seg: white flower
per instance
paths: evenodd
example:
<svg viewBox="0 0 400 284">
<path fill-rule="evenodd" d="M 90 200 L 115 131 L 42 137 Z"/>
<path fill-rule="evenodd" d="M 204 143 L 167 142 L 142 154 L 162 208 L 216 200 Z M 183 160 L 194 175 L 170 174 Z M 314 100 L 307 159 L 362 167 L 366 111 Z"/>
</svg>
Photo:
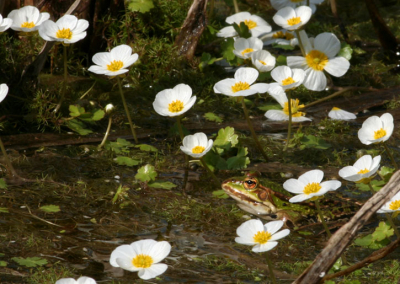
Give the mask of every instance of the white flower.
<svg viewBox="0 0 400 284">
<path fill-rule="evenodd" d="M 132 54 L 132 47 L 123 44 L 113 48 L 110 52 L 103 52 L 97 53 L 92 57 L 92 61 L 97 65 L 92 65 L 88 70 L 94 73 L 99 74 L 103 74 L 109 76 L 116 76 L 125 73 L 129 71 L 127 68 L 133 64 L 138 60 L 138 54 L 136 53 Z"/>
<path fill-rule="evenodd" d="M 400 192 L 399 192 L 396 194 L 386 203 L 376 212 L 378 213 L 391 213 L 396 211 L 400 211 Z"/>
<path fill-rule="evenodd" d="M 269 222 L 264 225 L 260 220 L 256 220 L 252 219 L 247 221 L 240 225 L 237 229 L 237 235 L 240 237 L 236 237 L 235 240 L 237 243 L 247 245 L 254 245 L 251 251 L 258 252 L 263 252 L 268 251 L 272 249 L 278 244 L 277 240 L 281 239 L 289 235 L 290 232 L 287 228 L 279 232 L 277 231 L 280 230 L 284 223 L 283 221 L 273 221 Z"/>
<path fill-rule="evenodd" d="M 306 73 L 306 77 L 303 84 L 308 90 L 321 91 L 326 88 L 327 82 L 324 70 L 333 76 L 340 77 L 346 73 L 350 66 L 349 61 L 343 57 L 334 57 L 340 52 L 340 42 L 334 34 L 330 33 L 321 33 L 315 38 L 313 44 L 307 36 L 304 31 L 300 31 L 300 36 L 303 44 L 306 57 L 298 56 L 287 56 L 287 66 L 294 68 L 300 68 L 304 69 Z"/>
<path fill-rule="evenodd" d="M 249 67 L 244 67 L 239 69 L 235 72 L 234 79 L 225 79 L 218 82 L 214 85 L 214 93 L 220 93 L 225 95 L 237 97 L 242 96 L 247 96 L 252 95 L 258 93 L 264 93 L 268 91 L 269 85 L 265 83 L 259 83 L 252 85 L 258 77 L 259 73 L 256 69 Z"/>
<path fill-rule="evenodd" d="M 303 81 L 305 76 L 305 72 L 301 69 L 291 69 L 290 67 L 286 66 L 279 66 L 272 70 L 271 75 L 271 77 L 278 83 L 274 83 L 270 84 L 271 88 L 276 85 L 282 86 L 281 87 L 285 90 L 290 90 L 295 88 L 301 85 Z"/>
<path fill-rule="evenodd" d="M 163 116 L 169 116 L 171 117 L 178 116 L 188 111 L 194 104 L 196 100 L 196 96 L 192 96 L 192 91 L 191 87 L 185 84 L 179 84 L 172 89 L 166 89 L 162 91 L 157 94 L 153 103 L 153 107 L 155 111 L 159 114 Z"/>
<path fill-rule="evenodd" d="M 286 181 L 283 185 L 284 189 L 294 194 L 298 194 L 288 201 L 292 203 L 301 202 L 316 196 L 321 196 L 330 191 L 335 190 L 341 186 L 341 182 L 336 180 L 321 182 L 324 175 L 323 171 L 319 170 L 312 170 L 307 172 L 302 175 L 297 179 L 290 179 Z"/>
<path fill-rule="evenodd" d="M 273 19 L 275 23 L 285 29 L 290 30 L 296 30 L 304 25 L 310 20 L 312 13 L 311 7 L 305 6 L 301 6 L 297 8 L 293 9 L 292 7 L 288 6 L 281 9 L 274 15 Z"/>
<path fill-rule="evenodd" d="M 48 20 L 41 25 L 39 29 L 39 34 L 44 40 L 49 41 L 56 41 L 61 42 L 64 44 L 69 44 L 74 43 L 86 37 L 86 30 L 90 24 L 87 20 L 81 19 L 78 20 L 78 18 L 72 15 L 64 15 L 55 22 Z"/>
<path fill-rule="evenodd" d="M 275 10 L 279 10 L 287 6 L 294 8 L 301 6 L 307 5 L 307 0 L 270 0 L 270 2 L 272 6 Z M 309 0 L 310 8 L 312 9 L 312 13 L 314 13 L 316 10 L 316 4 L 320 4 L 325 0 Z"/>
<path fill-rule="evenodd" d="M 110 264 L 115 267 L 119 267 L 132 272 L 138 271 L 138 276 L 142 279 L 146 280 L 154 278 L 163 273 L 167 270 L 168 266 L 165 264 L 158 263 L 161 261 L 170 253 L 171 245 L 165 241 L 158 242 L 154 240 L 148 239 L 134 242 L 129 245 L 123 245 L 118 247 L 111 253 L 110 260 Z"/>
<path fill-rule="evenodd" d="M 288 31 L 284 29 L 276 31 L 274 31 L 270 33 L 266 34 L 259 38 L 263 41 L 264 46 L 271 45 L 275 43 L 279 45 L 289 45 L 294 46 L 298 45 L 298 41 L 296 36 L 293 31 Z"/>
<path fill-rule="evenodd" d="M 9 18 L 3 18 L 1 14 L 0 17 L 0 33 L 5 31 L 10 28 L 13 22 L 13 20 Z"/>
<path fill-rule="evenodd" d="M 269 119 L 275 121 L 285 121 L 289 120 L 288 100 L 285 92 L 282 87 L 278 85 L 274 85 L 269 88 L 268 93 L 282 106 L 283 110 L 268 110 L 264 115 Z M 305 117 L 306 113 L 299 111 L 304 108 L 304 104 L 300 104 L 299 99 L 291 99 L 291 103 L 292 121 L 297 122 L 309 121 L 312 119 Z"/>
<path fill-rule="evenodd" d="M 394 126 L 393 120 L 393 116 L 389 113 L 385 113 L 380 117 L 376 116 L 372 116 L 364 121 L 361 128 L 358 132 L 358 137 L 363 144 L 369 145 L 375 143 L 383 142 L 389 139 L 393 132 Z"/>
<path fill-rule="evenodd" d="M 0 102 L 2 102 L 4 100 L 8 93 L 9 88 L 8 87 L 6 84 L 1 84 L 0 87 Z"/>
<path fill-rule="evenodd" d="M 338 120 L 350 120 L 355 119 L 357 118 L 355 114 L 348 112 L 336 107 L 333 107 L 331 111 L 328 114 L 328 115 L 331 119 Z"/>
<path fill-rule="evenodd" d="M 226 18 L 226 23 L 231 24 L 235 23 L 239 26 L 242 21 L 246 24 L 249 30 L 253 37 L 257 37 L 262 34 L 270 32 L 272 28 L 265 20 L 258 16 L 251 14 L 247 12 L 240 12 Z M 226 38 L 230 37 L 237 36 L 237 33 L 233 27 L 234 26 L 229 26 L 220 30 L 217 34 L 218 37 L 222 37 Z"/>
<path fill-rule="evenodd" d="M 377 156 L 373 158 L 371 155 L 364 155 L 356 161 L 353 166 L 347 166 L 343 168 L 339 171 L 339 176 L 346 180 L 359 183 L 365 183 L 365 184 L 369 183 L 372 178 L 375 174 L 379 168 L 381 159 L 381 156 Z"/>
<path fill-rule="evenodd" d="M 251 54 L 252 53 L 258 50 L 262 50 L 263 46 L 263 42 L 258 38 L 254 37 L 251 37 L 247 39 L 243 38 L 238 38 L 234 43 L 234 48 L 233 53 L 240 58 L 241 58 L 245 59 L 250 58 Z"/>
<path fill-rule="evenodd" d="M 45 12 L 41 13 L 36 7 L 30 6 L 25 6 L 19 9 L 13 10 L 8 14 L 7 18 L 12 19 L 11 29 L 18 31 L 27 32 L 32 32 L 38 30 L 42 23 L 50 18 L 50 14 Z"/>
<path fill-rule="evenodd" d="M 207 135 L 201 132 L 193 135 L 189 135 L 184 137 L 183 142 L 183 146 L 180 146 L 180 149 L 186 154 L 195 158 L 200 158 L 205 155 L 205 154 L 211 150 L 213 144 L 213 140 L 211 139 L 207 140 Z"/>
<path fill-rule="evenodd" d="M 264 50 L 257 50 L 259 51 L 252 52 L 251 55 L 251 59 L 254 66 L 261 72 L 267 72 L 271 70 L 275 67 L 276 61 L 275 57 L 271 55 L 268 51 Z"/>
<path fill-rule="evenodd" d="M 76 280 L 72 278 L 65 278 L 58 280 L 57 280 L 55 284 L 96 284 L 96 281 L 93 279 L 92 278 L 83 276 L 84 277 L 81 277 L 77 280 Z"/>
</svg>

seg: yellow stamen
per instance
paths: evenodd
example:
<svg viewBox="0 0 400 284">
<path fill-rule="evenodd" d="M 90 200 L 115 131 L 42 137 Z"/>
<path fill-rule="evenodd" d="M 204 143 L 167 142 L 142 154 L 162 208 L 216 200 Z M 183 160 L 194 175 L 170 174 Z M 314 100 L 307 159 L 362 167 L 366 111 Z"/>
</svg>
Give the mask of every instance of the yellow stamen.
<svg viewBox="0 0 400 284">
<path fill-rule="evenodd" d="M 298 111 L 303 108 L 304 108 L 304 104 L 300 105 L 299 104 L 299 100 L 297 99 L 291 99 L 291 107 L 292 117 L 301 117 L 306 115 L 304 114 L 306 113 Z M 285 102 L 283 110 L 285 114 L 289 116 L 288 103 L 289 102 Z"/>
<path fill-rule="evenodd" d="M 361 170 L 356 174 L 364 174 L 369 172 L 370 171 L 366 168 Z"/>
<path fill-rule="evenodd" d="M 382 137 L 386 136 L 386 131 L 382 128 L 376 131 L 374 131 L 374 137 L 375 141 L 377 139 L 383 138 Z"/>
<path fill-rule="evenodd" d="M 400 206 L 400 200 L 396 200 L 392 202 L 391 202 L 389 206 L 389 210 L 390 209 L 394 211 L 399 210 Z"/>
<path fill-rule="evenodd" d="M 27 28 L 31 29 L 31 28 L 35 27 L 35 26 L 34 22 L 25 22 L 21 24 L 21 28 Z"/>
<path fill-rule="evenodd" d="M 300 17 L 294 17 L 292 18 L 287 20 L 288 25 L 293 26 L 299 24 L 301 21 Z"/>
<path fill-rule="evenodd" d="M 239 91 L 246 90 L 250 88 L 250 85 L 246 82 L 240 82 L 242 81 L 235 83 L 235 85 L 230 88 L 232 88 L 232 92 L 235 93 Z"/>
<path fill-rule="evenodd" d="M 266 65 L 267 65 L 267 63 L 261 60 L 258 60 L 261 64 Z"/>
<path fill-rule="evenodd" d="M 285 37 L 282 31 L 279 31 L 275 33 L 271 36 L 274 38 L 284 38 Z"/>
<path fill-rule="evenodd" d="M 206 147 L 200 146 L 196 146 L 192 149 L 192 153 L 195 154 L 199 154 L 203 152 L 204 152 L 205 148 Z"/>
<path fill-rule="evenodd" d="M 320 71 L 322 71 L 327 63 L 329 62 L 328 58 L 324 53 L 317 50 L 313 50 L 307 54 L 306 57 L 306 62 L 308 65 L 310 67 L 315 70 Z"/>
<path fill-rule="evenodd" d="M 255 50 L 251 48 L 246 48 L 246 49 L 241 52 L 241 53 L 243 56 L 247 53 L 253 52 Z"/>
<path fill-rule="evenodd" d="M 286 32 L 285 35 L 286 40 L 289 40 L 294 38 L 294 35 L 288 32 Z"/>
<path fill-rule="evenodd" d="M 132 264 L 137 268 L 148 268 L 153 264 L 153 260 L 151 256 L 142 254 L 138 254 L 135 258 L 132 259 Z"/>
<path fill-rule="evenodd" d="M 303 191 L 304 193 L 308 195 L 312 193 L 317 193 L 321 188 L 320 184 L 318 183 L 312 182 L 314 183 L 310 183 L 306 185 Z"/>
<path fill-rule="evenodd" d="M 291 77 L 289 77 L 283 80 L 282 81 L 282 85 L 284 86 L 289 85 L 295 83 L 294 79 Z"/>
<path fill-rule="evenodd" d="M 271 238 L 272 237 L 270 233 L 265 231 L 259 231 L 254 235 L 253 239 L 255 243 L 264 244 L 268 242 Z"/>
<path fill-rule="evenodd" d="M 176 100 L 169 104 L 168 109 L 171 112 L 175 113 L 179 112 L 183 110 L 184 106 L 183 102 L 179 100 Z"/>
<path fill-rule="evenodd" d="M 119 70 L 123 67 L 123 62 L 119 60 L 117 61 L 118 60 L 114 60 L 109 64 L 107 66 L 107 70 L 114 72 L 118 71 Z"/>
<path fill-rule="evenodd" d="M 332 110 L 336 111 L 341 110 L 341 109 L 337 107 L 333 107 Z"/>
<path fill-rule="evenodd" d="M 68 28 L 64 28 L 62 29 L 57 31 L 56 33 L 56 37 L 59 38 L 66 39 L 70 40 L 72 37 L 72 33 L 70 29 Z"/>
<path fill-rule="evenodd" d="M 256 27 L 257 27 L 257 23 L 251 20 L 245 20 L 244 22 L 245 24 L 248 28 L 250 30 Z"/>
</svg>

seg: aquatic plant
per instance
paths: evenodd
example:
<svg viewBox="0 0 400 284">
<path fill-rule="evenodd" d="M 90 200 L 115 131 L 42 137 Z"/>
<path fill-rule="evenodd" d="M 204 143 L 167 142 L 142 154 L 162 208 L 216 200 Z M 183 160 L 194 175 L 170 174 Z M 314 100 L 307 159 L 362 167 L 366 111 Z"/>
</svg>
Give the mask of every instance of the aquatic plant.
<svg viewBox="0 0 400 284">
<path fill-rule="evenodd" d="M 72 278 L 64 278 L 57 280 L 55 284 L 94 284 L 98 283 L 92 278 L 83 276 L 76 280 Z"/>
<path fill-rule="evenodd" d="M 32 6 L 25 6 L 21 8 L 13 10 L 8 14 L 7 18 L 11 19 L 12 21 L 10 28 L 19 32 L 28 33 L 37 31 L 44 22 L 50 18 L 50 14 L 46 12 L 40 12 L 36 7 Z"/>
<path fill-rule="evenodd" d="M 328 117 L 335 120 L 349 120 L 356 119 L 357 117 L 355 114 L 351 113 L 337 107 L 333 107 L 329 113 L 328 112 Z"/>
<path fill-rule="evenodd" d="M 242 22 L 247 26 L 252 36 L 253 37 L 257 37 L 263 34 L 271 31 L 271 26 L 262 18 L 256 15 L 253 15 L 248 12 L 240 12 L 230 16 L 226 18 L 226 23 L 231 24 L 235 23 L 239 26 Z M 233 26 L 229 26 L 220 30 L 216 35 L 216 36 L 225 38 L 237 36 L 238 34 Z"/>
</svg>

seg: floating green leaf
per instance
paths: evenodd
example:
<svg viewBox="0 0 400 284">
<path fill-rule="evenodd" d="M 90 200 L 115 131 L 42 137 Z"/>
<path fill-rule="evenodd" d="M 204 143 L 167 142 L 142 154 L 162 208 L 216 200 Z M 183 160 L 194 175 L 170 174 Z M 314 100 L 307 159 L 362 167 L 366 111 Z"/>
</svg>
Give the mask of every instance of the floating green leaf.
<svg viewBox="0 0 400 284">
<path fill-rule="evenodd" d="M 105 113 L 103 110 L 99 109 L 100 110 L 97 110 L 93 113 L 92 120 L 97 121 L 102 119 L 103 117 L 104 119 Z"/>
<path fill-rule="evenodd" d="M 6 267 L 8 264 L 6 261 L 0 261 L 0 267 Z"/>
<path fill-rule="evenodd" d="M 370 183 L 374 191 L 379 191 L 386 183 L 385 181 L 381 180 L 372 180 Z M 369 184 L 357 183 L 356 186 L 359 190 L 364 191 L 370 191 L 370 187 L 367 185 Z"/>
<path fill-rule="evenodd" d="M 74 131 L 81 135 L 85 135 L 89 134 L 93 132 L 92 130 L 84 128 L 87 126 L 84 123 L 76 119 L 71 119 L 73 120 L 68 120 L 65 125 Z"/>
<path fill-rule="evenodd" d="M 157 177 L 157 173 L 154 169 L 154 166 L 148 164 L 138 169 L 138 173 L 135 176 L 135 178 L 143 182 L 148 182 L 152 180 L 155 180 L 156 175 Z"/>
<path fill-rule="evenodd" d="M 213 146 L 224 146 L 230 143 L 230 144 L 232 147 L 236 145 L 238 142 L 238 134 L 237 136 L 234 132 L 234 128 L 228 126 L 224 129 L 220 129 L 218 132 L 218 135 L 214 142 Z"/>
<path fill-rule="evenodd" d="M 149 187 L 165 189 L 169 189 L 168 190 L 176 187 L 177 186 L 173 183 L 168 181 L 155 181 L 153 182 L 149 182 L 148 185 Z"/>
<path fill-rule="evenodd" d="M 128 141 L 124 139 L 120 138 L 118 138 L 116 142 L 108 141 L 107 142 L 105 145 L 105 149 L 108 150 L 114 151 L 116 154 L 125 153 L 129 152 L 129 147 L 133 147 L 134 145 Z"/>
<path fill-rule="evenodd" d="M 139 144 L 134 146 L 137 148 L 138 148 L 143 151 L 153 152 L 157 152 L 159 150 L 153 146 L 145 144 Z"/>
<path fill-rule="evenodd" d="M 205 113 L 203 117 L 207 120 L 212 121 L 214 121 L 218 123 L 224 122 L 222 121 L 224 120 L 217 115 L 211 112 L 207 112 L 209 113 Z"/>
<path fill-rule="evenodd" d="M 213 152 L 214 151 L 209 151 L 203 158 L 203 159 L 211 171 L 213 171 L 216 169 L 223 170 L 227 170 L 228 168 L 228 166 L 225 159 L 224 159 L 219 155 L 218 154 Z"/>
<path fill-rule="evenodd" d="M 249 163 L 250 163 L 250 159 L 247 157 L 248 151 L 246 147 L 243 147 L 239 148 L 237 156 L 229 158 L 227 161 L 228 169 L 232 170 L 237 169 L 241 169 L 246 168 Z"/>
<path fill-rule="evenodd" d="M 341 56 L 347 59 L 348 60 L 350 60 L 352 56 L 353 50 L 350 45 L 349 46 L 346 42 L 342 42 L 341 45 L 341 49 L 338 54 L 338 56 Z"/>
<path fill-rule="evenodd" d="M 73 117 L 77 117 L 84 113 L 85 113 L 85 109 L 83 107 L 76 105 L 71 105 L 69 106 L 70 116 Z"/>
<path fill-rule="evenodd" d="M 115 158 L 115 162 L 120 165 L 130 166 L 135 166 L 139 164 L 140 162 L 139 160 L 135 160 L 129 157 L 122 156 L 118 156 Z"/>
<path fill-rule="evenodd" d="M 8 208 L 4 207 L 0 207 L 0 213 L 9 213 L 9 212 Z"/>
<path fill-rule="evenodd" d="M 46 206 L 41 206 L 39 209 L 47 213 L 55 213 L 60 211 L 60 207 L 57 205 L 44 205 Z"/>
<path fill-rule="evenodd" d="M 395 169 L 390 167 L 382 166 L 378 173 L 385 182 L 386 183 L 387 183 L 395 171 Z"/>
<path fill-rule="evenodd" d="M 213 197 L 222 199 L 226 199 L 230 197 L 229 196 L 228 193 L 227 195 L 225 191 L 221 189 L 222 190 L 217 190 L 212 192 Z"/>
<path fill-rule="evenodd" d="M 29 257 L 25 258 L 17 257 L 13 257 L 12 260 L 16 262 L 20 265 L 28 267 L 34 267 L 46 265 L 48 263 L 46 259 L 43 259 L 39 257 Z"/>
<path fill-rule="evenodd" d="M 311 135 L 307 135 L 307 136 L 301 138 L 300 141 L 302 144 L 306 146 L 306 148 L 312 148 L 325 150 L 331 147 L 331 144 L 328 143 L 324 140 L 315 136 Z"/>
<path fill-rule="evenodd" d="M 233 52 L 234 48 L 234 42 L 233 38 L 229 38 L 224 41 L 223 41 L 221 45 L 222 49 L 222 54 L 223 58 L 224 58 L 229 61 L 234 60 L 236 56 L 235 55 Z"/>
<path fill-rule="evenodd" d="M 145 13 L 149 11 L 153 8 L 154 8 L 154 5 L 152 0 L 129 0 L 128 3 L 128 9 L 133 12 L 138 12 Z"/>
<path fill-rule="evenodd" d="M 7 185 L 5 179 L 1 178 L 0 179 L 0 189 L 6 189 L 7 187 Z"/>
<path fill-rule="evenodd" d="M 379 241 L 383 240 L 383 239 L 391 237 L 394 233 L 394 231 L 389 224 L 387 224 L 384 222 L 380 222 L 378 228 L 376 228 L 374 233 L 372 235 L 373 239 Z"/>
</svg>

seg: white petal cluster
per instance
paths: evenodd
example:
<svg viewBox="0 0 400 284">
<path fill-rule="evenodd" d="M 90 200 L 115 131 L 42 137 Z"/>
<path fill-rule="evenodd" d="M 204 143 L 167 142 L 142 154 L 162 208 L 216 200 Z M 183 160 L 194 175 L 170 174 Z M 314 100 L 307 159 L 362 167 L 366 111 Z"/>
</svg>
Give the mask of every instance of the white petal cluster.
<svg viewBox="0 0 400 284">
<path fill-rule="evenodd" d="M 13 22 L 13 20 L 9 18 L 3 18 L 1 14 L 0 16 L 0 33 L 4 32 L 5 31 L 10 28 Z"/>
<path fill-rule="evenodd" d="M 200 132 L 193 135 L 188 135 L 184 137 L 183 142 L 183 146 L 180 146 L 180 149 L 186 154 L 193 157 L 194 158 L 200 158 L 208 153 L 211 149 L 213 145 L 213 140 L 211 139 L 207 140 L 207 137 L 205 133 Z"/>
<path fill-rule="evenodd" d="M 266 34 L 259 38 L 263 41 L 264 46 L 266 46 L 271 45 L 275 43 L 279 45 L 289 45 L 294 46 L 298 45 L 298 41 L 296 35 L 293 31 L 290 31 L 283 29 L 275 31 L 274 31 L 270 33 Z"/>
<path fill-rule="evenodd" d="M 333 107 L 329 113 L 328 112 L 328 116 L 332 119 L 337 120 L 350 120 L 355 119 L 357 118 L 355 114 L 351 113 L 336 107 Z"/>
<path fill-rule="evenodd" d="M 192 90 L 190 86 L 185 84 L 179 84 L 172 89 L 166 89 L 158 93 L 157 94 L 153 103 L 153 107 L 155 111 L 159 114 L 163 116 L 169 116 L 171 117 L 178 116 L 188 111 L 194 104 L 196 100 L 196 96 L 192 96 Z"/>
<path fill-rule="evenodd" d="M 236 97 L 253 95 L 257 93 L 264 93 L 268 91 L 269 85 L 265 83 L 252 84 L 257 80 L 259 73 L 256 69 L 249 67 L 244 67 L 239 69 L 235 72 L 234 79 L 225 79 L 218 82 L 214 85 L 214 92 L 219 93 L 230 96 Z"/>
<path fill-rule="evenodd" d="M 353 166 L 347 166 L 343 168 L 339 171 L 339 176 L 346 180 L 354 182 L 363 183 L 369 183 L 371 177 L 375 175 L 380 166 L 381 156 L 377 156 L 373 158 L 371 155 L 364 155 L 356 161 Z"/>
<path fill-rule="evenodd" d="M 81 277 L 77 280 L 76 280 L 72 278 L 65 278 L 57 280 L 55 284 L 96 284 L 96 282 L 93 278 L 82 276 L 84 277 Z"/>
<path fill-rule="evenodd" d="M 263 72 L 267 72 L 272 70 L 275 66 L 276 62 L 276 58 L 267 51 L 265 50 L 259 50 L 252 53 L 251 52 L 251 57 L 252 63 L 257 69 L 258 71 Z"/>
<path fill-rule="evenodd" d="M 279 10 L 287 6 L 294 8 L 307 5 L 307 0 L 298 0 L 294 1 L 290 0 L 270 0 L 270 2 L 272 6 L 275 10 Z M 309 4 L 311 9 L 313 14 L 316 10 L 316 5 L 320 4 L 325 0 L 309 0 Z"/>
<path fill-rule="evenodd" d="M 393 116 L 389 113 L 384 113 L 381 117 L 375 116 L 370 117 L 364 121 L 361 128 L 358 132 L 358 137 L 363 144 L 368 145 L 376 143 L 383 142 L 389 139 L 393 132 L 394 127 Z"/>
<path fill-rule="evenodd" d="M 284 29 L 293 31 L 299 29 L 309 21 L 312 15 L 312 11 L 310 7 L 306 6 L 301 6 L 295 9 L 289 6 L 288 6 L 281 9 L 274 15 L 273 19 L 276 24 L 280 26 Z"/>
<path fill-rule="evenodd" d="M 229 24 L 235 24 L 240 25 L 241 22 L 244 22 L 248 27 L 252 37 L 257 37 L 263 34 L 270 32 L 272 29 L 270 25 L 263 19 L 259 16 L 253 15 L 247 12 L 240 12 L 226 18 L 226 22 Z M 237 33 L 233 27 L 234 26 L 229 26 L 220 30 L 217 34 L 218 37 L 223 37 L 225 38 L 237 36 Z"/>
<path fill-rule="evenodd" d="M 288 191 L 297 195 L 288 200 L 292 203 L 301 202 L 316 196 L 321 196 L 329 191 L 333 191 L 337 189 L 341 186 L 341 182 L 336 180 L 321 182 L 324 175 L 323 171 L 319 170 L 312 170 L 307 172 L 302 175 L 297 179 L 290 179 L 286 181 L 283 185 L 284 189 Z"/>
<path fill-rule="evenodd" d="M 97 53 L 92 57 L 92 61 L 97 65 L 92 65 L 88 70 L 94 73 L 98 74 L 102 74 L 108 76 L 115 76 L 126 73 L 130 70 L 126 69 L 133 64 L 138 60 L 138 54 L 136 53 L 132 54 L 132 47 L 123 44 L 113 48 L 110 52 L 103 52 Z"/>
<path fill-rule="evenodd" d="M 271 73 L 271 77 L 278 83 L 273 83 L 269 85 L 272 87 L 278 85 L 284 89 L 284 90 L 288 90 L 293 89 L 301 85 L 305 77 L 305 73 L 304 70 L 300 69 L 291 69 L 290 67 L 286 66 L 277 66 Z"/>
<path fill-rule="evenodd" d="M 3 83 L 3 84 L 0 85 L 0 103 L 4 100 L 8 93 L 9 88 L 8 87 L 7 85 Z"/>
<path fill-rule="evenodd" d="M 396 194 L 386 203 L 376 212 L 378 213 L 392 213 L 396 211 L 400 211 L 400 192 L 399 192 Z"/>
<path fill-rule="evenodd" d="M 283 221 L 275 221 L 269 222 L 264 225 L 260 220 L 256 220 L 252 219 L 254 220 L 249 220 L 240 225 L 237 229 L 237 235 L 240 236 L 235 238 L 235 241 L 240 244 L 249 245 L 253 246 L 252 251 L 257 252 L 263 252 L 268 251 L 274 248 L 278 244 L 277 240 L 279 240 L 289 235 L 290 231 L 286 229 L 279 231 L 282 227 L 284 223 Z"/>
<path fill-rule="evenodd" d="M 305 57 L 299 56 L 287 56 L 287 65 L 292 68 L 300 68 L 306 71 L 306 76 L 303 84 L 308 90 L 321 91 L 325 89 L 327 85 L 327 80 L 324 71 L 336 77 L 341 77 L 346 73 L 350 66 L 349 61 L 343 57 L 339 56 L 335 56 L 340 52 L 340 42 L 334 34 L 327 32 L 319 34 L 312 43 L 303 30 L 300 34 L 306 56 Z"/>
<path fill-rule="evenodd" d="M 263 43 L 259 38 L 253 37 L 251 37 L 247 39 L 243 38 L 238 38 L 234 43 L 234 48 L 233 53 L 238 57 L 244 59 L 250 58 L 251 54 L 256 51 L 264 49 L 263 48 Z"/>
<path fill-rule="evenodd" d="M 11 29 L 18 31 L 25 32 L 32 32 L 38 30 L 42 23 L 50 18 L 50 14 L 46 12 L 41 13 L 36 7 L 32 6 L 25 6 L 19 9 L 13 10 L 8 14 L 7 18 L 12 19 Z"/>
<path fill-rule="evenodd" d="M 138 276 L 142 279 L 146 280 L 154 278 L 163 273 L 167 270 L 168 266 L 159 262 L 163 260 L 170 253 L 171 245 L 165 241 L 158 242 L 154 240 L 148 239 L 134 242 L 129 245 L 123 245 L 118 247 L 111 253 L 110 260 L 110 264 L 115 267 L 119 267 L 132 272 L 138 271 Z"/>
<path fill-rule="evenodd" d="M 89 22 L 83 19 L 79 19 L 75 16 L 71 15 L 64 15 L 55 22 L 48 20 L 41 25 L 39 29 L 39 34 L 44 40 L 49 41 L 54 41 L 61 42 L 64 44 L 69 44 L 74 43 L 86 37 L 86 30 L 89 26 Z"/>
</svg>

